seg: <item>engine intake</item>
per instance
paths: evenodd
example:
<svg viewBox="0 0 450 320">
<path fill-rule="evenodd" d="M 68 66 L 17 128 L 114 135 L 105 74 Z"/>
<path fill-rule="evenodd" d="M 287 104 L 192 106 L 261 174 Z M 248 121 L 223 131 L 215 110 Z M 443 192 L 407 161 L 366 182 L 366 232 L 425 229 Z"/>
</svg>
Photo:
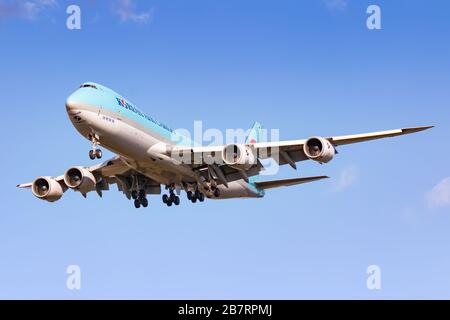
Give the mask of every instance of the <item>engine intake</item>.
<svg viewBox="0 0 450 320">
<path fill-rule="evenodd" d="M 310 137 L 306 142 L 303 147 L 304 152 L 307 157 L 312 160 L 316 161 L 320 163 L 326 163 L 332 160 L 336 152 L 334 147 L 328 140 L 321 137 Z"/>
<path fill-rule="evenodd" d="M 73 190 L 78 191 L 82 193 L 86 193 L 91 191 L 95 189 L 96 183 L 96 179 L 92 173 L 88 170 L 84 168 L 80 167 L 73 167 L 68 169 L 64 175 L 64 181 L 67 186 Z"/>
<path fill-rule="evenodd" d="M 50 177 L 38 177 L 32 184 L 32 191 L 33 195 L 40 199 L 45 200 L 50 202 L 54 202 L 60 199 L 63 195 L 64 191 L 60 183 L 54 179 Z"/>
<path fill-rule="evenodd" d="M 249 146 L 240 144 L 230 144 L 225 146 L 222 152 L 222 158 L 224 163 L 236 169 L 241 170 L 248 170 L 257 163 L 257 159 L 254 154 L 252 150 Z"/>
</svg>

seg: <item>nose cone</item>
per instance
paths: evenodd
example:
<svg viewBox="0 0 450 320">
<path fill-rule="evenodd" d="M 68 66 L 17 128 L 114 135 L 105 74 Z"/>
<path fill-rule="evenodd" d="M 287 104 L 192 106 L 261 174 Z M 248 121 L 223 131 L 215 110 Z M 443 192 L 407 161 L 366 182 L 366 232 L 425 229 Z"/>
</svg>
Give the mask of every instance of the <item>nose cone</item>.
<svg viewBox="0 0 450 320">
<path fill-rule="evenodd" d="M 77 107 L 81 101 L 80 101 L 78 92 L 76 91 L 67 98 L 66 103 L 66 109 L 68 113 L 69 113 L 77 109 Z"/>
<path fill-rule="evenodd" d="M 96 84 L 90 83 L 86 83 L 81 85 L 79 89 L 74 92 L 67 98 L 66 103 L 66 108 L 68 112 L 88 107 L 95 108 L 101 105 L 104 99 L 102 92 L 104 92 L 98 88 Z"/>
</svg>

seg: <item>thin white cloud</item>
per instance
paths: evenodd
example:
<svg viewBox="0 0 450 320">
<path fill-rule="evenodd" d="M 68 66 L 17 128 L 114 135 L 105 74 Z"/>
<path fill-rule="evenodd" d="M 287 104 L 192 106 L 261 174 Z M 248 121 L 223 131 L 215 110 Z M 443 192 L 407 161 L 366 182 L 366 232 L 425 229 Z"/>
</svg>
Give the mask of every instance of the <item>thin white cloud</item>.
<svg viewBox="0 0 450 320">
<path fill-rule="evenodd" d="M 344 169 L 341 173 L 338 180 L 336 185 L 335 186 L 335 190 L 338 191 L 342 191 L 356 184 L 359 180 L 359 172 L 357 168 L 352 166 Z"/>
<path fill-rule="evenodd" d="M 122 22 L 127 22 L 129 21 L 139 23 L 148 23 L 152 21 L 154 12 L 154 7 L 153 7 L 146 11 L 138 12 L 136 6 L 135 2 L 132 0 L 117 0 L 114 6 L 114 11 L 119 17 Z"/>
<path fill-rule="evenodd" d="M 447 177 L 442 180 L 429 192 L 428 192 L 426 196 L 427 202 L 430 208 L 437 208 L 441 207 L 448 206 L 450 205 L 450 177 Z"/>
<path fill-rule="evenodd" d="M 0 0 L 0 18 L 7 17 L 16 17 L 31 20 L 37 19 L 38 15 L 47 9 L 54 7 L 58 4 L 56 0 L 16 0 L 10 1 Z"/>
<path fill-rule="evenodd" d="M 323 1 L 329 10 L 336 11 L 342 11 L 347 9 L 348 5 L 348 0 L 323 0 Z"/>
</svg>

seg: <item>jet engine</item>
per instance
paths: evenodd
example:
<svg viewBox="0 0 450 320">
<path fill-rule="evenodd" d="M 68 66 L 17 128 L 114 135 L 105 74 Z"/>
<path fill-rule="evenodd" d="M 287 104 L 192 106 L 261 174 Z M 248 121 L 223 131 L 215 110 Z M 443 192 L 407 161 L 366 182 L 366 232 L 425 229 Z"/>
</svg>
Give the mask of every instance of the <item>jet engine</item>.
<svg viewBox="0 0 450 320">
<path fill-rule="evenodd" d="M 72 189 L 80 192 L 84 194 L 89 192 L 95 189 L 96 183 L 96 179 L 92 173 L 88 170 L 84 168 L 80 167 L 72 167 L 67 170 L 64 175 L 64 181 L 67 186 Z"/>
<path fill-rule="evenodd" d="M 241 170 L 248 170 L 257 163 L 257 159 L 254 154 L 250 146 L 239 144 L 229 144 L 224 147 L 222 154 L 222 158 L 224 163 L 236 169 Z"/>
<path fill-rule="evenodd" d="M 33 195 L 40 199 L 45 200 L 50 202 L 54 202 L 60 199 L 64 192 L 63 188 L 60 183 L 53 178 L 49 177 L 40 177 L 33 181 L 32 186 L 32 191 Z"/>
<path fill-rule="evenodd" d="M 320 163 L 326 163 L 332 160 L 336 152 L 334 147 L 328 140 L 321 137 L 311 137 L 304 143 L 303 150 L 306 156 L 310 159 L 316 161 Z"/>
</svg>

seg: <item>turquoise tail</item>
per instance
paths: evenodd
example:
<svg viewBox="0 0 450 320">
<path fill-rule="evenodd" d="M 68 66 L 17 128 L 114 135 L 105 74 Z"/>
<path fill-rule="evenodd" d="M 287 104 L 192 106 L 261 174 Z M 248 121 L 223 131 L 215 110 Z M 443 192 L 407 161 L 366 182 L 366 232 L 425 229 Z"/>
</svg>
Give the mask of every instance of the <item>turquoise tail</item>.
<svg viewBox="0 0 450 320">
<path fill-rule="evenodd" d="M 262 142 L 263 137 L 262 136 L 262 127 L 260 123 L 259 122 L 255 122 L 249 133 L 248 138 L 247 136 L 246 143 L 248 144 L 252 144 Z"/>
</svg>

